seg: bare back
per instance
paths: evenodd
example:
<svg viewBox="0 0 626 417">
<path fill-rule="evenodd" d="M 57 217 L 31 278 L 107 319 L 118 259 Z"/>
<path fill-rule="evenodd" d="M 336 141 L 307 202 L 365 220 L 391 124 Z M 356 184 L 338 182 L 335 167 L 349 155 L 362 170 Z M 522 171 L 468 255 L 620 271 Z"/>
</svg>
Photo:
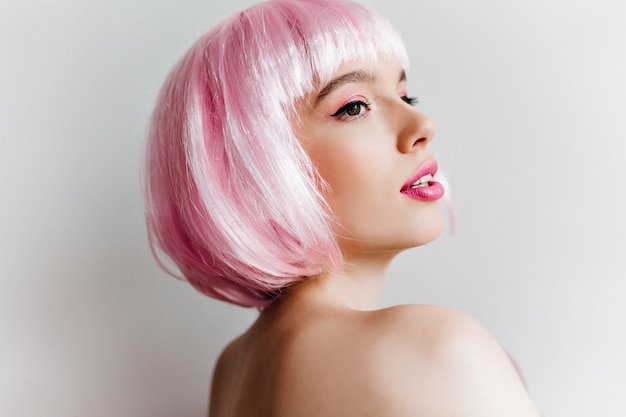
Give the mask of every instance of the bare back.
<svg viewBox="0 0 626 417">
<path fill-rule="evenodd" d="M 308 309 L 296 311 L 278 309 L 262 313 L 256 323 L 243 335 L 228 346 L 221 356 L 214 375 L 209 417 L 272 417 L 395 416 L 496 416 L 516 405 L 517 412 L 505 414 L 511 416 L 538 416 L 505 353 L 477 323 L 461 313 L 435 306 L 400 306 L 376 311 Z M 488 394 L 496 398 L 488 403 L 477 401 Z"/>
<path fill-rule="evenodd" d="M 297 415 L 303 415 L 308 402 L 314 402 L 322 390 L 316 388 L 307 393 L 319 380 L 335 379 L 333 374 L 336 367 L 331 363 L 341 357 L 340 348 L 353 339 L 347 329 L 355 326 L 350 318 L 342 315 L 332 317 L 326 313 L 305 312 L 301 311 L 289 313 L 279 308 L 273 311 L 264 311 L 249 330 L 230 344 L 221 355 L 215 370 L 212 384 L 210 417 L 228 417 L 293 416 L 294 407 L 299 409 Z"/>
</svg>

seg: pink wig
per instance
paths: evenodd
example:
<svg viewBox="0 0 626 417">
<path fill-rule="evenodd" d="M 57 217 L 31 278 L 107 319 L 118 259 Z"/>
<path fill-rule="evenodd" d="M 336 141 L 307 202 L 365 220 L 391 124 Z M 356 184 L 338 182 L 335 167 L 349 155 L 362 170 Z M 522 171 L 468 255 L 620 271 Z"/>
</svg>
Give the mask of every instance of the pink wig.
<svg viewBox="0 0 626 417">
<path fill-rule="evenodd" d="M 316 0 L 275 0 L 256 5 L 225 20 L 197 41 L 171 71 L 158 98 L 149 131 L 145 180 L 147 226 L 151 245 L 160 265 L 169 272 L 157 255 L 157 247 L 173 260 L 186 280 L 202 293 L 221 300 L 244 306 L 266 307 L 289 285 L 327 270 L 341 269 L 342 257 L 335 238 L 327 206 L 318 189 L 315 169 L 293 133 L 290 121 L 297 120 L 296 102 L 327 83 L 343 61 L 373 59 L 383 55 L 397 57 L 406 67 L 407 61 L 403 44 L 388 22 L 369 9 L 346 1 Z"/>
</svg>

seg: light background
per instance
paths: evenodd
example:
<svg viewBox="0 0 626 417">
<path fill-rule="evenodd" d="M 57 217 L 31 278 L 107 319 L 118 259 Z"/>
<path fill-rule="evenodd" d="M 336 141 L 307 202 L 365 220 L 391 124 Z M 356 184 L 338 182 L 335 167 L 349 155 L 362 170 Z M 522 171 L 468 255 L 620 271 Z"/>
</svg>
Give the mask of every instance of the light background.
<svg viewBox="0 0 626 417">
<path fill-rule="evenodd" d="M 626 133 L 626 7 L 622 1 L 600 0 L 437 0 L 427 1 L 373 0 L 369 3 L 386 14 L 404 36 L 412 60 L 411 91 L 420 97 L 421 109 L 436 119 L 439 129 L 433 145 L 450 181 L 458 227 L 454 238 L 447 233 L 435 243 L 403 254 L 395 263 L 384 297 L 385 305 L 400 303 L 437 303 L 465 310 L 485 324 L 521 364 L 532 396 L 547 417 L 622 417 L 626 415 L 626 224 L 625 169 Z M 214 302 L 161 272 L 150 257 L 143 224 L 139 164 L 149 112 L 160 85 L 172 64 L 201 33 L 227 14 L 251 2 L 112 0 L 105 2 L 78 0 L 5 0 L 0 3 L 0 414 L 8 416 L 204 416 L 212 366 L 221 348 L 252 321 L 256 312 Z"/>
</svg>

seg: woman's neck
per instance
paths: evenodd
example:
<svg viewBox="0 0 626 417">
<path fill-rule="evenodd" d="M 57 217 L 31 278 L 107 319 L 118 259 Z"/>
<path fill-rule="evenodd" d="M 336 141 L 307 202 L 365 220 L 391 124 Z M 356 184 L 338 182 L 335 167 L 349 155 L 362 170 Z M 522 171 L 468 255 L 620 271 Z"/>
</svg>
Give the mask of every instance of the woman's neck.
<svg viewBox="0 0 626 417">
<path fill-rule="evenodd" d="M 360 254 L 344 256 L 344 265 L 342 270 L 333 272 L 327 272 L 316 278 L 310 279 L 296 285 L 290 289 L 286 298 L 290 298 L 299 303 L 310 303 L 330 305 L 340 308 L 346 308 L 356 310 L 373 310 L 379 308 L 380 301 L 389 266 L 396 253 L 385 253 L 381 254 Z"/>
</svg>

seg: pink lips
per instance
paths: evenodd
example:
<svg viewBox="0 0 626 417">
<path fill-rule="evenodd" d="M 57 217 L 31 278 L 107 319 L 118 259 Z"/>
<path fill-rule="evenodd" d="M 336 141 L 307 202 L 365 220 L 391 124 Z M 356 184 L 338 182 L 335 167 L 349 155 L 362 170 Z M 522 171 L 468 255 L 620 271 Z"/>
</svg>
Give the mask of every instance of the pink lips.
<svg viewBox="0 0 626 417">
<path fill-rule="evenodd" d="M 427 201 L 434 201 L 443 197 L 445 191 L 442 185 L 435 181 L 429 181 L 427 186 L 423 186 L 412 188 L 410 186 L 424 176 L 429 174 L 433 176 L 437 173 L 438 167 L 436 160 L 430 160 L 423 163 L 409 180 L 402 186 L 401 193 L 411 198 Z"/>
</svg>

